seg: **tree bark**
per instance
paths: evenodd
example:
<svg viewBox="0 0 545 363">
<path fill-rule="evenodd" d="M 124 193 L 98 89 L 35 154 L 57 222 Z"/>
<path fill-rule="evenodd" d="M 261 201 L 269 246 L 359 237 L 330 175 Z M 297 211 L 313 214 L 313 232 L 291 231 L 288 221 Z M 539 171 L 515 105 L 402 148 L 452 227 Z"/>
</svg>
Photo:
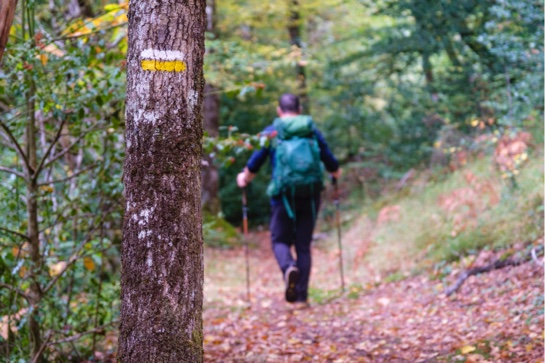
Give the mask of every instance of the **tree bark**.
<svg viewBox="0 0 545 363">
<path fill-rule="evenodd" d="M 425 77 L 426 82 L 426 86 L 430 95 L 432 102 L 436 103 L 438 100 L 438 95 L 435 89 L 433 72 L 433 68 L 430 60 L 431 54 L 430 52 L 424 50 L 422 53 L 422 58 L 423 70 Z"/>
<path fill-rule="evenodd" d="M 0 62 L 1 62 L 4 52 L 6 46 L 9 38 L 9 35 L 15 12 L 17 3 L 17 0 L 0 0 Z"/>
<path fill-rule="evenodd" d="M 27 111 L 29 116 L 27 121 L 26 134 L 26 153 L 29 165 L 27 169 L 26 185 L 27 189 L 27 205 L 28 225 L 27 230 L 29 247 L 28 248 L 31 261 L 30 272 L 29 276 L 31 281 L 30 285 L 29 300 L 30 305 L 36 307 L 31 313 L 28 321 L 31 340 L 32 342 L 32 362 L 43 362 L 42 353 L 43 354 L 39 312 L 38 307 L 43 295 L 39 280 L 42 268 L 40 246 L 38 214 L 38 200 L 39 192 L 37 182 L 36 170 L 37 166 L 37 145 L 35 111 L 35 87 L 32 81 L 30 88 L 27 94 Z"/>
<path fill-rule="evenodd" d="M 219 195 L 219 173 L 217 168 L 214 164 L 214 160 L 207 155 L 204 155 L 204 159 L 207 163 L 202 172 L 202 201 L 203 209 L 213 215 L 217 215 L 221 209 L 221 205 Z M 205 94 L 204 99 L 203 115 L 204 117 L 204 128 L 210 137 L 215 137 L 219 136 L 219 122 L 220 98 L 218 94 L 213 92 L 218 90 L 212 85 L 206 83 L 204 90 Z"/>
<path fill-rule="evenodd" d="M 301 37 L 301 19 L 299 5 L 299 0 L 289 0 L 289 12 L 288 31 L 290 38 L 290 44 L 298 48 L 301 52 L 303 47 Z M 305 65 L 300 59 L 296 66 L 296 76 L 298 91 L 298 95 L 300 98 L 304 113 L 310 113 L 310 108 L 307 90 Z"/>
<path fill-rule="evenodd" d="M 204 155 L 204 159 L 208 165 L 203 168 L 202 177 L 202 201 L 203 209 L 216 216 L 221 210 L 221 206 L 219 196 L 219 175 L 218 170 L 213 161 L 208 155 Z M 203 107 L 204 127 L 210 137 L 219 137 L 220 97 L 216 88 L 211 84 L 207 82 L 204 91 L 204 103 Z M 207 5 L 206 9 L 207 17 L 207 32 L 217 35 L 215 24 L 216 14 L 216 7 L 215 0 L 207 0 Z"/>
<path fill-rule="evenodd" d="M 203 252 L 200 189 L 202 150 L 202 122 L 204 34 L 206 25 L 205 0 L 183 2 L 171 0 L 160 2 L 144 0 L 129 3 L 129 47 L 127 63 L 126 154 L 124 174 L 125 194 L 126 198 L 122 246 L 121 315 L 118 361 L 127 363 L 150 362 L 203 362 L 202 320 L 203 284 Z"/>
</svg>

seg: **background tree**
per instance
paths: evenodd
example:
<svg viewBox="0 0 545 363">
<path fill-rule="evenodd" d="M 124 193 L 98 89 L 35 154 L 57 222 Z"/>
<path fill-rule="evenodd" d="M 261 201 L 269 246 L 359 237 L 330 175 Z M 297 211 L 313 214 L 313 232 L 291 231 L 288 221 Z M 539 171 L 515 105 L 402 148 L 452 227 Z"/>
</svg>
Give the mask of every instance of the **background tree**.
<svg viewBox="0 0 545 363">
<path fill-rule="evenodd" d="M 199 362 L 203 360 L 202 314 L 203 292 L 203 255 L 200 189 L 202 151 L 202 121 L 204 36 L 206 27 L 205 0 L 192 3 L 168 2 L 152 5 L 149 1 L 132 2 L 129 11 L 129 48 L 127 62 L 126 152 L 124 178 L 126 200 L 122 256 L 122 304 L 118 360 L 122 362 Z"/>
<path fill-rule="evenodd" d="M 213 158 L 209 154 L 204 156 L 205 166 L 203 167 L 202 180 L 202 201 L 204 211 L 209 213 L 215 217 L 221 210 L 221 205 L 219 195 L 219 175 L 218 168 Z M 219 137 L 220 107 L 220 92 L 210 81 L 205 82 L 203 108 L 204 128 L 205 132 L 211 137 L 215 138 Z M 207 13 L 207 26 L 206 31 L 209 37 L 216 39 L 218 38 L 218 33 L 216 29 L 216 0 L 207 0 L 206 15 Z"/>
<path fill-rule="evenodd" d="M 2 0 L 0 3 L 0 60 L 1 62 L 4 52 L 4 50 L 8 40 L 11 27 L 15 13 L 17 1 L 15 0 Z"/>
</svg>

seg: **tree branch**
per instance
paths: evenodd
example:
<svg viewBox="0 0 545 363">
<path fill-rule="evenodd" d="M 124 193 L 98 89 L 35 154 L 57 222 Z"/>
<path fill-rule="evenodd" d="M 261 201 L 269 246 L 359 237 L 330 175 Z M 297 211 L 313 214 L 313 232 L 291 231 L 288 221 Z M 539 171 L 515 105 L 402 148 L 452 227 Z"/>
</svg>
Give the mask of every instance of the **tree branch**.
<svg viewBox="0 0 545 363">
<path fill-rule="evenodd" d="M 111 322 L 95 328 L 88 331 L 77 334 L 70 337 L 50 342 L 49 345 L 59 344 L 64 343 L 71 342 L 77 340 L 86 335 L 101 331 L 108 327 L 116 324 L 119 323 L 119 320 L 115 320 Z"/>
<path fill-rule="evenodd" d="M 66 117 L 65 116 L 62 120 L 61 124 L 54 138 L 50 144 L 39 165 L 36 170 L 35 174 L 34 175 L 34 180 L 36 181 L 41 170 L 43 169 L 45 160 L 47 159 L 51 152 L 54 146 L 58 141 L 60 138 L 62 131 L 63 128 L 66 121 Z"/>
<path fill-rule="evenodd" d="M 70 180 L 84 173 L 85 172 L 98 166 L 97 164 L 93 164 L 75 173 L 70 176 L 63 179 L 54 180 L 38 184 L 38 186 L 42 186 L 49 185 L 57 183 L 62 183 Z"/>
<path fill-rule="evenodd" d="M 49 225 L 46 226 L 42 228 L 39 232 L 41 233 L 49 228 L 53 228 L 54 226 L 60 222 L 60 220 L 63 216 L 64 211 L 73 205 L 71 204 L 73 203 L 69 203 L 62 207 L 62 211 L 61 209 L 59 213 L 58 209 L 56 212 L 57 215 L 55 221 Z"/>
<path fill-rule="evenodd" d="M 45 163 L 42 167 L 42 169 L 46 168 L 61 157 L 63 156 L 82 140 L 88 133 L 96 129 L 92 127 L 88 130 L 87 130 L 80 135 L 75 141 L 53 157 L 53 158 L 46 162 Z"/>
<path fill-rule="evenodd" d="M 19 295 L 29 302 L 30 304 L 30 297 L 20 290 L 10 285 L 4 283 L 0 283 L 0 288 L 4 288 L 9 290 Z"/>
<path fill-rule="evenodd" d="M 12 143 L 13 143 L 18 153 L 23 160 L 27 169 L 29 173 L 34 171 L 30 165 L 26 155 L 23 151 L 20 145 L 15 138 L 11 131 L 8 127 L 4 122 L 0 120 L 0 126 L 4 129 Z"/>
<path fill-rule="evenodd" d="M 498 269 L 508 266 L 516 266 L 520 265 L 525 262 L 525 260 L 517 259 L 509 259 L 499 259 L 487 265 L 473 268 L 463 272 L 455 283 L 445 290 L 445 295 L 449 296 L 457 292 L 466 280 L 471 276 L 476 275 Z"/>
<path fill-rule="evenodd" d="M 29 238 L 28 236 L 18 232 L 2 227 L 0 227 L 0 231 L 8 232 L 9 233 L 14 234 L 26 240 L 30 239 Z"/>
<path fill-rule="evenodd" d="M 63 269 L 56 275 L 42 291 L 42 296 L 46 294 L 56 283 L 64 274 L 72 264 L 76 262 L 76 261 L 83 256 L 79 255 L 81 251 L 85 245 L 91 238 L 92 234 L 100 224 L 104 221 L 105 217 L 112 208 L 111 208 L 101 215 L 100 222 L 92 226 L 84 240 L 77 246 L 75 250 L 70 257 L 67 262 Z"/>
<path fill-rule="evenodd" d="M 0 171 L 3 171 L 8 173 L 13 174 L 24 179 L 26 179 L 26 176 L 22 173 L 12 169 L 6 167 L 0 166 Z"/>
<path fill-rule="evenodd" d="M 37 363 L 41 361 L 41 355 L 48 344 L 50 340 L 52 335 L 52 331 L 48 331 L 45 341 L 43 342 L 38 351 L 35 355 L 33 361 L 32 359 L 32 363 Z"/>
</svg>

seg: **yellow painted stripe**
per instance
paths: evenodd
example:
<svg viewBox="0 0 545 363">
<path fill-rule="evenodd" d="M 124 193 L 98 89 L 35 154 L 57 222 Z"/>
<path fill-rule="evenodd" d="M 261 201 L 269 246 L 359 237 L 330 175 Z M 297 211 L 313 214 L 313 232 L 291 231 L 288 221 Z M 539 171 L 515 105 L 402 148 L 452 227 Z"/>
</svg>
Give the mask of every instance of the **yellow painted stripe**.
<svg viewBox="0 0 545 363">
<path fill-rule="evenodd" d="M 180 60 L 171 61 L 155 60 L 142 60 L 141 65 L 143 70 L 152 71 L 180 72 L 186 71 L 186 63 Z"/>
</svg>

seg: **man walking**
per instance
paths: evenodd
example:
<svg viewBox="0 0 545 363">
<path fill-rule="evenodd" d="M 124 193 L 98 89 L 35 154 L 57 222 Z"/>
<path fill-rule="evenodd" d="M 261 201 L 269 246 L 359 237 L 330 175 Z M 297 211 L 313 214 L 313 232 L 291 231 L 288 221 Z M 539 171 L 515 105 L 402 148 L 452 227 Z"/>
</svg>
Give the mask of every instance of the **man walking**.
<svg viewBox="0 0 545 363">
<path fill-rule="evenodd" d="M 323 136 L 315 127 L 311 117 L 303 114 L 299 98 L 292 94 L 284 94 L 280 97 L 277 112 L 279 117 L 275 119 L 273 125 L 268 126 L 264 131 L 272 140 L 270 145 L 254 152 L 243 171 L 237 175 L 237 183 L 240 188 L 244 188 L 250 183 L 270 155 L 272 166 L 272 179 L 267 192 L 271 198 L 271 213 L 270 228 L 273 251 L 283 275 L 286 286 L 285 299 L 301 308 L 308 307 L 308 289 L 311 267 L 311 252 L 310 247 L 317 214 L 320 203 L 320 193 L 323 189 L 322 170 L 321 162 L 333 178 L 338 178 L 341 173 L 338 162 L 329 148 Z M 296 259 L 292 256 L 291 246 L 295 247 Z"/>
</svg>

